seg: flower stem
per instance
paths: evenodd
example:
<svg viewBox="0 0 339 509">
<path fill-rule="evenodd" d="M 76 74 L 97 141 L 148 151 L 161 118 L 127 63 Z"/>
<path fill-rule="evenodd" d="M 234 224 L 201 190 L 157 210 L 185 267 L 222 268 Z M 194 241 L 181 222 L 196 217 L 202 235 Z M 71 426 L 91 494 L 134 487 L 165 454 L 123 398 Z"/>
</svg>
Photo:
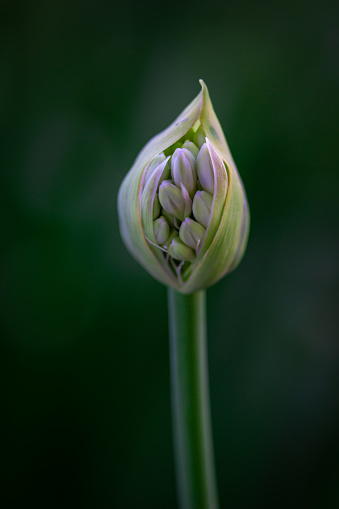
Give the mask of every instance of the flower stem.
<svg viewBox="0 0 339 509">
<path fill-rule="evenodd" d="M 170 359 L 171 369 L 172 403 L 174 442 L 178 496 L 180 509 L 217 509 L 218 505 L 214 466 L 210 414 L 207 359 L 206 334 L 206 302 L 204 290 L 187 296 L 169 288 Z"/>
</svg>

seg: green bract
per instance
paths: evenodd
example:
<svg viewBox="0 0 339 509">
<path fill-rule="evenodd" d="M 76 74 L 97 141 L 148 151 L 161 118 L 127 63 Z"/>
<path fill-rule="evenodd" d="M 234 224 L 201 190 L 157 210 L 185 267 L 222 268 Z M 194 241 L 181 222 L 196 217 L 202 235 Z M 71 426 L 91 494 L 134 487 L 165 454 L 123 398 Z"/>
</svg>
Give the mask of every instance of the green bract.
<svg viewBox="0 0 339 509">
<path fill-rule="evenodd" d="M 166 285 L 186 294 L 192 293 L 210 286 L 237 266 L 245 251 L 249 229 L 249 212 L 245 191 L 222 130 L 213 108 L 206 85 L 200 80 L 202 91 L 168 128 L 150 140 L 141 152 L 122 183 L 119 193 L 118 202 L 121 235 L 130 252 L 153 276 Z"/>
</svg>

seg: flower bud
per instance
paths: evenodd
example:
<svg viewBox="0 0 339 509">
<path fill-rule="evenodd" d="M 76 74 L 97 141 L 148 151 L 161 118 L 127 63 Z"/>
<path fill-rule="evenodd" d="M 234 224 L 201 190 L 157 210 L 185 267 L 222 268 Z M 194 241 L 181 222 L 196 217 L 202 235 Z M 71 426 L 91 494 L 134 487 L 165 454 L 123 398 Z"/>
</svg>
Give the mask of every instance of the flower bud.
<svg viewBox="0 0 339 509">
<path fill-rule="evenodd" d="M 118 202 L 121 234 L 126 245 L 135 258 L 158 280 L 184 294 L 196 292 L 213 284 L 238 265 L 245 251 L 249 230 L 249 212 L 245 190 L 210 99 L 206 85 L 200 80 L 202 88 L 200 93 L 168 128 L 150 140 L 141 152 L 121 185 Z"/>
<path fill-rule="evenodd" d="M 181 261 L 188 261 L 193 262 L 195 259 L 195 254 L 193 250 L 182 242 L 179 238 L 180 237 L 175 237 L 172 241 L 169 247 L 169 254 L 173 259 Z"/>
<path fill-rule="evenodd" d="M 182 146 L 183 149 L 186 149 L 190 151 L 194 157 L 195 158 L 197 158 L 199 152 L 199 148 L 192 142 L 188 140 L 186 140 L 184 144 Z"/>
<path fill-rule="evenodd" d="M 204 236 L 206 230 L 202 225 L 195 221 L 187 217 L 184 222 L 182 222 L 179 232 L 179 236 L 182 241 L 191 248 L 196 250 L 201 243 Z"/>
<path fill-rule="evenodd" d="M 196 184 L 197 178 L 195 166 L 195 159 L 192 153 L 188 149 L 184 148 L 179 148 L 175 150 L 173 155 L 171 164 L 172 168 L 172 177 L 174 182 L 176 186 L 180 188 L 181 184 L 183 184 L 187 190 L 191 198 L 193 197 L 196 189 Z"/>
<path fill-rule="evenodd" d="M 208 224 L 210 216 L 211 208 L 212 206 L 213 196 L 205 191 L 198 191 L 195 195 L 193 202 L 193 214 L 196 220 L 206 228 Z"/>
<path fill-rule="evenodd" d="M 211 160 L 208 148 L 206 143 L 204 143 L 199 152 L 197 159 L 197 172 L 200 184 L 203 190 L 207 191 L 208 193 L 213 194 L 214 190 L 214 174 Z"/>
<path fill-rule="evenodd" d="M 186 217 L 190 216 L 192 209 L 192 203 L 189 197 L 187 192 L 184 187 L 180 190 L 177 186 L 166 180 L 161 183 L 159 190 L 159 199 L 162 207 L 170 214 L 174 216 L 182 222 Z"/>
<path fill-rule="evenodd" d="M 162 153 L 160 153 L 153 158 L 149 164 L 145 173 L 144 181 L 144 185 L 146 185 L 150 177 L 153 173 L 166 158 L 166 156 Z M 164 175 L 163 174 L 162 180 L 164 180 L 168 176 Z"/>
<path fill-rule="evenodd" d="M 170 235 L 170 227 L 168 223 L 164 217 L 160 216 L 159 218 L 155 220 L 153 224 L 154 234 L 157 244 L 162 245 L 166 243 Z"/>
</svg>

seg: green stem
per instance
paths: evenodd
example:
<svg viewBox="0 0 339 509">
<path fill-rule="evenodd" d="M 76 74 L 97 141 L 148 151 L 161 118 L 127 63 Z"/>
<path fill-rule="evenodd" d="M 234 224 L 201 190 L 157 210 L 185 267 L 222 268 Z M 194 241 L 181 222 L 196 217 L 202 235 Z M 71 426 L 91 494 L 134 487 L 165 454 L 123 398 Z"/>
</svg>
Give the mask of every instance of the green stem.
<svg viewBox="0 0 339 509">
<path fill-rule="evenodd" d="M 172 405 L 177 483 L 180 509 L 214 509 L 218 507 L 213 455 L 209 398 L 207 358 L 206 335 L 206 305 L 205 292 L 201 291 L 190 295 L 183 295 L 170 288 L 169 290 L 170 355 L 171 369 Z"/>
</svg>

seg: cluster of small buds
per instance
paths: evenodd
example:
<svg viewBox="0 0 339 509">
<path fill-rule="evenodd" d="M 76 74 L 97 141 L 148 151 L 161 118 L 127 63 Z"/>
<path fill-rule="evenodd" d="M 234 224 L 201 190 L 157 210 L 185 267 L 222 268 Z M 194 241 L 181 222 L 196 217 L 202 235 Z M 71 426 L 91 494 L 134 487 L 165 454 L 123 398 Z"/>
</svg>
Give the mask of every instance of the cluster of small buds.
<svg viewBox="0 0 339 509">
<path fill-rule="evenodd" d="M 184 294 L 190 294 L 209 287 L 236 267 L 242 258 L 246 247 L 249 230 L 249 212 L 245 190 L 214 109 L 205 83 L 200 79 L 201 89 L 199 94 L 168 127 L 151 139 L 140 152 L 121 185 L 118 198 L 119 223 L 122 237 L 129 251 L 154 278 Z"/>
<path fill-rule="evenodd" d="M 166 158 L 164 153 L 157 154 L 151 161 L 145 171 L 144 182 L 144 189 L 151 176 L 162 166 L 164 166 L 153 203 L 153 228 L 156 245 L 172 259 L 182 263 L 187 262 L 194 262 L 201 247 L 209 220 L 212 205 L 214 188 L 214 177 L 211 159 L 203 133 L 199 131 L 195 134 L 194 141 L 186 140 L 181 144 L 176 144 L 170 151 L 170 155 Z"/>
</svg>

